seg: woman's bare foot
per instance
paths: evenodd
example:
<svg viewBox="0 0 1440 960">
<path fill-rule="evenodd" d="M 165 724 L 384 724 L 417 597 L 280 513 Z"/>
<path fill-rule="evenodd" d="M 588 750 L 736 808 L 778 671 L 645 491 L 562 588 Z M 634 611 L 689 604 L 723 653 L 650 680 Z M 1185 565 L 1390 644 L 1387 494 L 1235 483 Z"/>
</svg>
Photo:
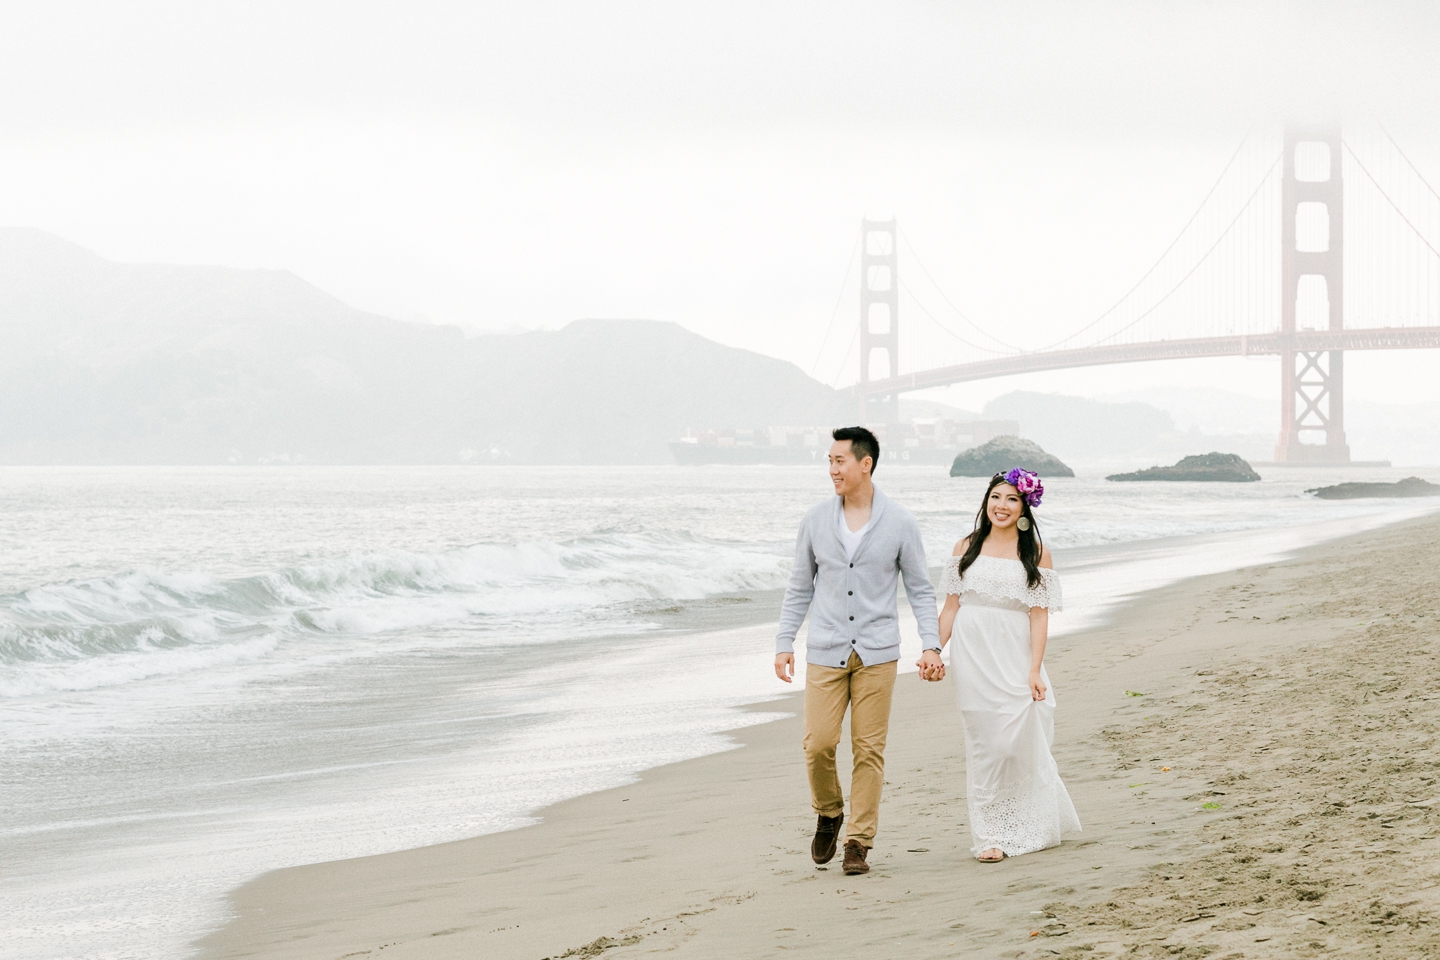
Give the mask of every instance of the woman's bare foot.
<svg viewBox="0 0 1440 960">
<path fill-rule="evenodd" d="M 992 848 L 981 852 L 977 857 L 980 862 L 987 863 L 996 863 L 1006 858 L 1006 854 L 1001 850 L 997 848 Z"/>
</svg>

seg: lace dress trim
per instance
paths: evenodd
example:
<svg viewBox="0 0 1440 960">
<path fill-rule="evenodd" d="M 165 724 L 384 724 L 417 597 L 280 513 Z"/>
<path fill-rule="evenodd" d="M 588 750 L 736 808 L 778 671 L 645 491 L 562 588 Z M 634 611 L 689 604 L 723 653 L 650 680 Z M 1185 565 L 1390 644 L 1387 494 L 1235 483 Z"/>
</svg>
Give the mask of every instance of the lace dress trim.
<svg viewBox="0 0 1440 960">
<path fill-rule="evenodd" d="M 1028 584 L 1023 564 L 1019 561 L 980 555 L 962 577 L 959 572 L 960 556 L 950 556 L 945 561 L 939 587 L 940 594 L 960 596 L 965 593 L 972 592 L 999 599 L 1019 602 L 1029 607 L 1043 607 L 1055 613 L 1063 609 L 1063 595 L 1059 578 L 1054 570 L 1041 568 L 1041 582 L 1032 588 Z"/>
<path fill-rule="evenodd" d="M 1081 825 L 1067 791 L 1058 778 L 1047 783 L 1035 784 L 1020 793 L 997 790 L 982 791 L 971 787 L 967 805 L 973 842 L 972 854 L 977 855 L 986 849 L 999 848 L 1008 856 L 1017 856 L 1057 846 L 1061 843 L 1063 833 L 1081 831 Z"/>
</svg>

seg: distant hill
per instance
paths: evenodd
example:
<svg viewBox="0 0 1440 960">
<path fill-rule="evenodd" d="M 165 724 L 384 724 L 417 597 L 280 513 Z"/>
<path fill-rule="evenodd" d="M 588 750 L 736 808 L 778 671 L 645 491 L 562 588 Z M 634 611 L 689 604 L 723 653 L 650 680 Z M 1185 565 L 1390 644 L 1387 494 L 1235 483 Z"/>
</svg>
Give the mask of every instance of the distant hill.
<svg viewBox="0 0 1440 960">
<path fill-rule="evenodd" d="M 1181 431 L 1201 431 L 1215 438 L 1215 448 L 1235 450 L 1252 459 L 1270 460 L 1279 427 L 1279 396 L 1257 397 L 1211 388 L 1171 387 L 1133 391 L 1098 400 L 1138 400 L 1170 413 Z M 1345 416 L 1347 436 L 1353 458 L 1360 460 L 1390 459 L 1398 464 L 1421 465 L 1440 465 L 1440 402 L 1398 403 L 1372 399 L 1353 386 L 1347 391 Z"/>
<path fill-rule="evenodd" d="M 970 421 L 980 419 L 980 414 L 931 400 L 902 397 L 900 401 L 900 417 L 904 421 L 933 418 L 960 421 Z"/>
<path fill-rule="evenodd" d="M 852 414 L 853 404 L 789 363 L 709 341 L 672 323 L 638 320 L 578 320 L 559 331 L 465 337 L 458 328 L 403 322 L 353 309 L 289 272 L 114 263 L 39 230 L 0 229 L 0 463 L 416 463 L 497 462 L 577 464 L 670 462 L 666 442 L 688 429 L 839 423 Z"/>
<path fill-rule="evenodd" d="M 1068 462 L 1089 467 L 1135 467 L 1217 449 L 1228 449 L 1248 459 L 1267 460 L 1273 452 L 1274 434 L 1231 434 L 1223 431 L 1213 433 L 1191 420 L 1176 424 L 1188 407 L 1181 406 L 1171 409 L 1151 401 L 1111 398 L 1092 398 L 1018 391 L 999 396 L 984 407 L 985 417 L 1017 419 L 1022 435 L 1033 439 Z"/>
<path fill-rule="evenodd" d="M 987 419 L 1011 419 L 1019 422 L 1022 436 L 1035 440 L 1044 448 L 1066 460 L 1093 461 L 1099 459 L 1131 457 L 1150 450 L 1178 436 L 1174 422 L 1169 414 L 1150 405 L 1138 402 L 1112 403 L 1080 397 L 1022 391 L 1016 391 L 997 397 L 985 405 L 983 413 Z"/>
</svg>

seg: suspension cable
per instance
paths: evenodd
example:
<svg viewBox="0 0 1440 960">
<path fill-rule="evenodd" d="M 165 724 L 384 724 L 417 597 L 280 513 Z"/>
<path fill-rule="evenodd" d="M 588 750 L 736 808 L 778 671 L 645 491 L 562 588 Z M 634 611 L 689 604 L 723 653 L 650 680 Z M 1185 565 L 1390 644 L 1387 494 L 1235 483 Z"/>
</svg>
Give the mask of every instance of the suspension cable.
<svg viewBox="0 0 1440 960">
<path fill-rule="evenodd" d="M 855 241 L 852 246 L 839 293 L 828 325 L 815 359 L 810 368 L 809 375 L 813 378 L 832 333 L 848 284 L 849 278 L 862 237 L 862 233 L 857 233 Z"/>
<path fill-rule="evenodd" d="M 1348 143 L 1342 140 L 1342 144 L 1355 162 L 1381 195 L 1431 252 L 1440 258 L 1440 253 L 1409 219 L 1395 202 L 1373 176 Z"/>
<path fill-rule="evenodd" d="M 1094 327 L 1111 314 L 1133 294 L 1158 268 L 1183 237 L 1204 209 L 1223 181 L 1227 173 L 1250 139 L 1254 128 L 1247 131 L 1239 145 L 1229 159 L 1214 183 L 1192 215 L 1160 256 L 1132 287 L 1109 308 L 1085 326 L 1068 336 L 1039 349 L 1049 350 L 1069 342 Z"/>
<path fill-rule="evenodd" d="M 1188 281 L 1191 276 L 1204 264 L 1210 255 L 1229 234 L 1235 225 L 1250 207 L 1271 176 L 1283 157 L 1283 153 L 1277 156 L 1245 203 L 1215 241 L 1183 277 L 1163 296 L 1134 320 L 1104 338 L 1100 342 L 1110 341 L 1142 321 L 1161 306 Z"/>
<path fill-rule="evenodd" d="M 836 388 L 843 374 L 844 369 L 852 351 L 853 351 L 860 332 L 860 326 L 856 325 L 852 334 L 852 338 L 842 359 L 835 375 L 832 379 L 830 384 L 832 388 Z"/>
<path fill-rule="evenodd" d="M 949 298 L 919 257 L 912 244 L 908 239 L 908 235 L 901 231 L 897 225 L 897 230 L 914 260 L 942 298 L 961 319 L 980 334 L 994 341 L 1007 349 L 1018 353 L 1023 352 L 1022 348 L 1009 344 L 990 333 L 975 322 Z M 989 350 L 991 348 L 976 348 Z M 967 342 L 957 336 L 963 342 Z"/>
<path fill-rule="evenodd" d="M 964 345 L 989 354 L 997 354 L 996 350 L 973 343 L 965 339 L 950 329 L 931 312 L 927 309 L 923 303 L 908 285 L 903 280 L 899 280 L 899 288 L 909 294 L 914 304 L 943 332 Z"/>
<path fill-rule="evenodd" d="M 1373 120 L 1391 144 L 1425 187 L 1439 201 L 1440 196 L 1404 151 L 1382 123 L 1372 115 Z"/>
</svg>

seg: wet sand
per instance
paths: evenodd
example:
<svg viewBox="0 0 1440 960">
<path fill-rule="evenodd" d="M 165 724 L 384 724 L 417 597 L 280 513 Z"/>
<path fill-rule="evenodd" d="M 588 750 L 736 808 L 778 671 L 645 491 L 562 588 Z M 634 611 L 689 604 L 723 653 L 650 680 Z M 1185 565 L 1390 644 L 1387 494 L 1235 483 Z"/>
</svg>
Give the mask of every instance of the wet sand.
<svg viewBox="0 0 1440 960">
<path fill-rule="evenodd" d="M 887 787 L 870 875 L 849 878 L 809 862 L 810 815 L 796 717 L 741 730 L 737 750 L 649 771 L 637 784 L 560 803 L 526 829 L 389 855 L 299 867 L 267 874 L 232 895 L 235 920 L 200 944 L 207 958 L 561 958 L 825 956 L 886 958 L 1062 956 L 1305 957 L 1328 953 L 1385 957 L 1440 955 L 1440 599 L 1440 516 L 1308 549 L 1290 561 L 1186 581 L 1139 597 L 1103 627 L 1054 639 L 1047 661 L 1059 701 L 1055 754 L 1086 829 L 1059 848 L 986 866 L 970 859 L 964 823 L 963 752 L 951 685 L 899 680 L 887 757 Z M 755 709 L 799 711 L 793 697 Z"/>
</svg>

